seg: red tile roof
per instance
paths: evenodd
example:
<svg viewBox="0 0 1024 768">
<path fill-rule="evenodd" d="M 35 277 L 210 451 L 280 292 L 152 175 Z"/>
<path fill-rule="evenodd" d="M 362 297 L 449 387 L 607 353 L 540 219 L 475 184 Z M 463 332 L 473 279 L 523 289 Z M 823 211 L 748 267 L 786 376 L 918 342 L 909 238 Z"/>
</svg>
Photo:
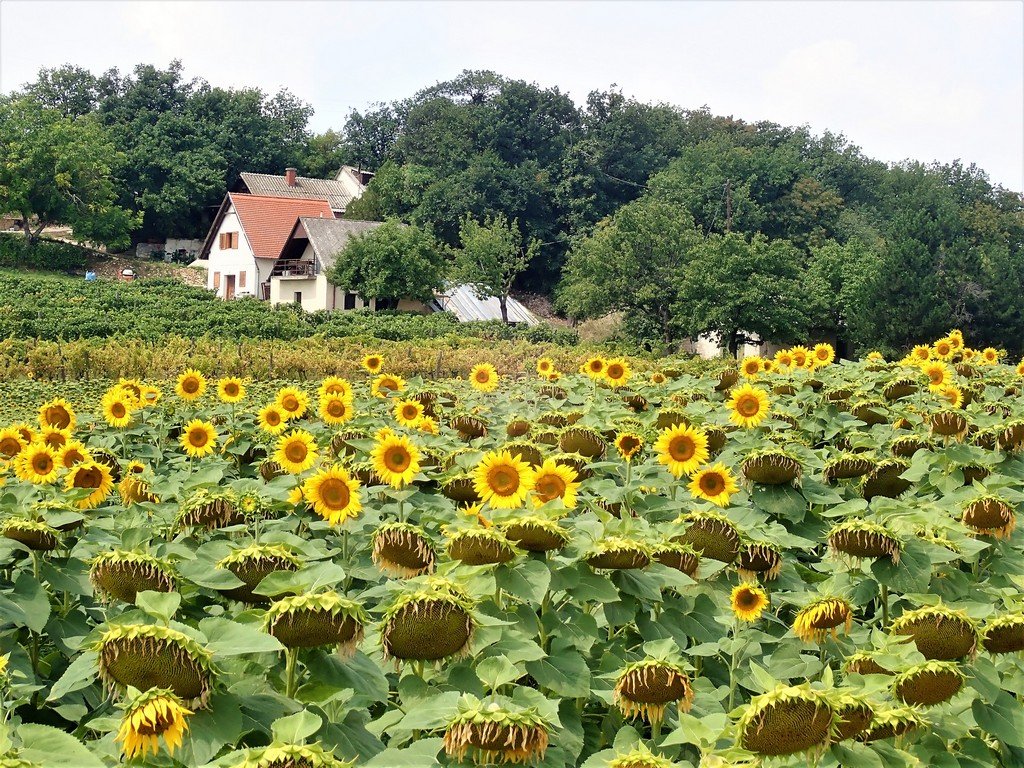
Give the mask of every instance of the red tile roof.
<svg viewBox="0 0 1024 768">
<path fill-rule="evenodd" d="M 335 218 L 327 199 L 295 199 L 259 196 L 239 193 L 230 193 L 229 197 L 255 256 L 259 258 L 278 258 L 296 222 L 299 217 L 312 217 Z"/>
</svg>

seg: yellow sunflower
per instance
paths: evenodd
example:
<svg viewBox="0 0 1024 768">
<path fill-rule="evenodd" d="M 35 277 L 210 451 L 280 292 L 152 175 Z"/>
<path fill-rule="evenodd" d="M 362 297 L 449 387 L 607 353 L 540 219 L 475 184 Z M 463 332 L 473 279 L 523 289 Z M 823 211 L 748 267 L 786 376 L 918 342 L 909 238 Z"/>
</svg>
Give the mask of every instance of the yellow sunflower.
<svg viewBox="0 0 1024 768">
<path fill-rule="evenodd" d="M 776 367 L 786 370 L 793 366 L 794 362 L 794 358 L 792 352 L 788 349 L 778 350 L 774 357 L 774 360 Z"/>
<path fill-rule="evenodd" d="M 420 451 L 407 437 L 391 433 L 380 435 L 371 453 L 372 469 L 383 482 L 396 488 L 400 488 L 411 482 L 420 470 Z"/>
<path fill-rule="evenodd" d="M 981 358 L 986 364 L 993 365 L 999 363 L 1000 354 L 998 350 L 992 347 L 987 347 L 981 351 Z"/>
<path fill-rule="evenodd" d="M 132 419 L 132 409 L 130 400 L 126 397 L 123 391 L 118 388 L 110 391 L 102 398 L 101 405 L 104 418 L 111 427 L 124 428 L 130 424 Z"/>
<path fill-rule="evenodd" d="M 793 622 L 792 628 L 797 637 L 806 642 L 822 642 L 829 636 L 836 637 L 839 627 L 844 627 L 846 634 L 851 629 L 853 616 L 852 607 L 846 600 L 839 598 L 823 598 L 814 602 L 800 610 L 796 615 Z"/>
<path fill-rule="evenodd" d="M 282 411 L 288 421 L 302 417 L 307 412 L 309 401 L 309 396 L 299 388 L 292 386 L 288 386 L 280 388 L 275 397 L 275 402 Z"/>
<path fill-rule="evenodd" d="M 533 498 L 535 506 L 540 506 L 557 498 L 561 499 L 566 508 L 572 509 L 576 507 L 576 497 L 579 485 L 576 471 L 572 467 L 559 464 L 552 458 L 545 460 L 542 466 L 534 471 L 533 484 Z M 492 500 L 491 507 L 495 506 Z"/>
<path fill-rule="evenodd" d="M 51 484 L 56 481 L 59 467 L 56 455 L 52 449 L 43 443 L 37 442 L 29 445 L 19 453 L 15 462 L 15 473 L 22 480 L 39 485 Z"/>
<path fill-rule="evenodd" d="M 1016 373 L 1020 376 L 1024 376 L 1024 358 L 1016 365 Z"/>
<path fill-rule="evenodd" d="M 947 338 L 943 338 L 936 341 L 933 346 L 933 353 L 936 358 L 940 360 L 947 361 L 953 357 L 956 351 L 951 340 Z"/>
<path fill-rule="evenodd" d="M 792 365 L 797 368 L 805 368 L 810 352 L 805 346 L 794 346 L 789 350 L 792 357 Z"/>
<path fill-rule="evenodd" d="M 122 741 L 122 750 L 125 757 L 130 760 L 140 756 L 145 759 L 151 751 L 154 756 L 159 752 L 159 742 L 162 737 L 170 755 L 182 744 L 184 734 L 188 729 L 187 717 L 194 713 L 182 706 L 181 700 L 169 689 L 152 688 L 143 693 L 126 709 L 115 741 Z"/>
<path fill-rule="evenodd" d="M 27 443 L 23 438 L 21 432 L 17 429 L 13 427 L 0 429 L 0 461 L 9 461 L 13 459 L 26 447 Z"/>
<path fill-rule="evenodd" d="M 657 371 L 652 373 L 650 379 L 651 383 L 657 385 L 663 384 L 667 381 L 667 377 L 662 371 Z"/>
<path fill-rule="evenodd" d="M 642 449 L 644 442 L 642 437 L 632 432 L 623 432 L 616 437 L 615 444 L 617 450 L 621 457 L 627 462 L 631 462 L 634 456 Z"/>
<path fill-rule="evenodd" d="M 318 456 L 317 448 L 313 436 L 305 430 L 293 430 L 292 432 L 279 438 L 273 458 L 282 468 L 286 472 L 290 474 L 300 474 L 313 466 Z"/>
<path fill-rule="evenodd" d="M 419 421 L 415 427 L 420 431 L 429 434 L 436 435 L 439 433 L 437 421 L 433 417 L 424 416 Z"/>
<path fill-rule="evenodd" d="M 84 445 L 79 440 L 68 440 L 58 453 L 58 462 L 61 467 L 68 469 L 91 459 L 90 455 Z"/>
<path fill-rule="evenodd" d="M 187 455 L 193 458 L 201 458 L 213 452 L 216 446 L 217 440 L 216 431 L 212 423 L 198 419 L 194 419 L 186 424 L 179 439 L 180 444 Z"/>
<path fill-rule="evenodd" d="M 811 356 L 815 363 L 815 367 L 823 367 L 832 364 L 835 359 L 835 351 L 831 344 L 825 343 L 819 343 L 812 348 L 811 352 Z"/>
<path fill-rule="evenodd" d="M 616 358 L 608 360 L 603 372 L 604 381 L 614 388 L 618 388 L 626 385 L 631 376 L 631 369 L 627 361 L 621 358 Z"/>
<path fill-rule="evenodd" d="M 911 352 L 910 357 L 919 364 L 927 363 L 931 358 L 932 354 L 932 350 L 930 346 L 925 344 L 920 344 L 915 346 Z"/>
<path fill-rule="evenodd" d="M 541 378 L 546 378 L 556 370 L 553 361 L 547 357 L 540 357 L 536 364 L 536 371 Z"/>
<path fill-rule="evenodd" d="M 336 426 L 343 424 L 352 418 L 354 414 L 351 398 L 341 394 L 327 394 L 321 397 L 319 411 L 321 417 L 326 424 Z"/>
<path fill-rule="evenodd" d="M 332 525 L 340 525 L 348 519 L 357 517 L 361 510 L 358 481 L 350 477 L 349 473 L 338 464 L 318 472 L 306 480 L 303 487 L 303 495 L 312 506 L 315 512 Z"/>
<path fill-rule="evenodd" d="M 754 379 L 763 372 L 763 360 L 758 356 L 751 356 L 743 359 L 740 366 L 740 373 L 746 378 Z"/>
<path fill-rule="evenodd" d="M 42 405 L 39 410 L 39 425 L 43 429 L 51 428 L 69 432 L 74 429 L 76 422 L 76 417 L 74 409 L 68 401 L 62 398 L 55 398 Z"/>
<path fill-rule="evenodd" d="M 423 416 L 424 408 L 422 404 L 415 400 L 410 399 L 406 400 L 396 400 L 394 407 L 394 413 L 396 421 L 402 426 L 410 428 L 415 428 Z"/>
<path fill-rule="evenodd" d="M 405 388 L 405 381 L 399 376 L 392 374 L 381 374 L 375 378 L 371 385 L 371 395 L 378 397 L 385 397 L 402 392 Z"/>
<path fill-rule="evenodd" d="M 602 378 L 606 364 L 606 360 L 599 356 L 594 356 L 586 360 L 582 365 L 580 369 L 582 373 L 595 380 Z"/>
<path fill-rule="evenodd" d="M 497 388 L 499 377 L 494 366 L 489 363 L 478 363 L 471 368 L 469 379 L 473 388 L 479 391 L 486 392 L 492 392 Z"/>
<path fill-rule="evenodd" d="M 665 465 L 670 473 L 677 478 L 692 473 L 709 458 L 707 435 L 702 430 L 683 424 L 677 424 L 662 431 L 654 446 L 659 462 Z"/>
<path fill-rule="evenodd" d="M 272 435 L 278 435 L 286 429 L 287 425 L 286 415 L 276 403 L 272 403 L 267 405 L 258 412 L 258 422 L 260 429 Z"/>
<path fill-rule="evenodd" d="M 70 439 L 70 432 L 66 432 L 58 429 L 50 428 L 43 428 L 40 434 L 40 440 L 56 451 L 59 452 Z"/>
<path fill-rule="evenodd" d="M 766 418 L 770 409 L 770 402 L 766 390 L 745 383 L 743 386 L 733 389 L 727 405 L 731 412 L 730 419 L 738 425 L 747 428 L 755 427 Z"/>
<path fill-rule="evenodd" d="M 950 370 L 946 364 L 940 361 L 932 361 L 922 367 L 922 371 L 929 378 L 929 387 L 940 387 L 945 385 L 951 374 Z"/>
<path fill-rule="evenodd" d="M 22 423 L 12 424 L 10 428 L 17 431 L 20 435 L 22 441 L 26 446 L 36 441 L 36 433 L 28 424 Z"/>
<path fill-rule="evenodd" d="M 207 386 L 207 381 L 203 374 L 197 370 L 193 369 L 188 369 L 178 376 L 175 388 L 176 394 L 185 401 L 193 401 L 199 398 L 205 393 Z"/>
<path fill-rule="evenodd" d="M 734 615 L 738 620 L 749 622 L 757 621 L 770 603 L 767 594 L 756 584 L 745 583 L 734 587 L 731 593 L 731 608 Z"/>
<path fill-rule="evenodd" d="M 369 373 L 374 375 L 378 373 L 382 370 L 384 363 L 384 358 L 381 354 L 374 353 L 364 356 L 361 363 L 363 368 Z"/>
<path fill-rule="evenodd" d="M 876 362 L 880 362 L 884 363 L 885 361 L 884 355 L 877 351 L 870 351 L 865 357 L 865 361 Z"/>
<path fill-rule="evenodd" d="M 113 478 L 110 469 L 104 464 L 92 461 L 85 461 L 74 466 L 65 478 L 65 490 L 84 489 L 90 489 L 90 493 L 75 503 L 78 508 L 85 510 L 97 507 L 107 498 L 114 486 Z"/>
<path fill-rule="evenodd" d="M 144 406 L 152 406 L 157 404 L 162 397 L 162 393 L 160 389 L 156 387 L 147 385 L 143 385 L 140 398 Z"/>
<path fill-rule="evenodd" d="M 488 503 L 493 509 L 509 509 L 522 507 L 534 481 L 534 471 L 528 463 L 506 450 L 499 450 L 486 453 L 473 472 L 474 487 L 481 500 Z"/>
<path fill-rule="evenodd" d="M 947 384 L 931 388 L 939 398 L 943 400 L 952 408 L 960 408 L 963 403 L 963 391 L 955 385 Z"/>
<path fill-rule="evenodd" d="M 236 377 L 225 377 L 217 381 L 217 390 L 219 399 L 224 403 L 233 404 L 237 403 L 245 398 L 246 390 L 244 384 L 240 378 Z"/>
<path fill-rule="evenodd" d="M 947 337 L 957 350 L 964 346 L 964 341 L 963 332 L 958 329 L 953 329 L 947 334 L 946 339 Z"/>
<path fill-rule="evenodd" d="M 327 376 L 321 383 L 318 389 L 318 396 L 322 398 L 328 395 L 339 395 L 351 399 L 354 395 L 353 389 L 351 384 L 347 379 L 336 376 Z"/>
<path fill-rule="evenodd" d="M 964 347 L 961 352 L 962 359 L 966 362 L 971 362 L 978 356 L 979 352 L 972 348 Z"/>
<path fill-rule="evenodd" d="M 702 468 L 692 476 L 688 488 L 693 497 L 706 500 L 720 507 L 725 507 L 728 503 L 730 498 L 738 489 L 735 480 L 725 465 L 717 462 L 714 466 Z"/>
</svg>

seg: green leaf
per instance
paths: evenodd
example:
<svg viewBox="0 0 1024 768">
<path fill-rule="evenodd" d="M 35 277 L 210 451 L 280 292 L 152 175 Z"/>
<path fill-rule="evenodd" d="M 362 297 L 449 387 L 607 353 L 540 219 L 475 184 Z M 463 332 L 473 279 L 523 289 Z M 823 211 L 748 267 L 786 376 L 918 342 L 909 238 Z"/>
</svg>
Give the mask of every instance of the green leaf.
<svg viewBox="0 0 1024 768">
<path fill-rule="evenodd" d="M 1024 747 L 1024 708 L 1019 701 L 1010 694 L 1005 692 L 1000 692 L 999 696 L 991 703 L 987 703 L 981 699 L 975 699 L 972 703 L 972 711 L 976 721 L 980 727 L 993 736 L 1013 747 Z"/>
<path fill-rule="evenodd" d="M 541 603 L 551 581 L 551 573 L 548 567 L 542 560 L 528 560 L 499 568 L 496 574 L 497 586 L 509 593 L 530 603 L 537 604 Z"/>
<path fill-rule="evenodd" d="M 64 765 L 70 768 L 104 768 L 104 763 L 74 736 L 50 726 L 34 724 L 22 724 L 17 729 L 17 734 L 22 743 L 18 753 L 21 758 L 50 767 L 57 768 Z"/>
<path fill-rule="evenodd" d="M 323 724 L 323 719 L 319 716 L 304 709 L 296 714 L 277 719 L 271 725 L 271 730 L 275 740 L 287 743 L 301 744 L 320 729 Z"/>
<path fill-rule="evenodd" d="M 36 633 L 42 632 L 50 616 L 51 608 L 48 595 L 44 587 L 27 571 L 23 571 L 18 577 L 11 595 L 24 613 L 25 618 L 24 625 Z"/>
<path fill-rule="evenodd" d="M 216 657 L 234 656 L 255 653 L 277 652 L 284 649 L 280 642 L 271 635 L 252 626 L 238 623 L 224 618 L 210 617 L 200 621 L 199 628 L 207 637 L 207 645 Z"/>
<path fill-rule="evenodd" d="M 444 746 L 443 738 L 426 738 L 417 740 L 407 747 L 401 748 L 388 748 L 362 764 L 363 768 L 428 768 L 439 765 L 436 756 Z"/>
<path fill-rule="evenodd" d="M 416 701 L 407 708 L 407 713 L 396 727 L 397 730 L 426 730 L 445 726 L 456 713 L 461 694 L 456 691 L 449 691 L 433 695 L 432 697 Z"/>
<path fill-rule="evenodd" d="M 95 681 L 98 669 L 98 657 L 96 652 L 89 651 L 81 654 L 69 665 L 62 675 L 53 685 L 47 698 L 48 701 L 56 701 L 68 694 L 86 688 Z"/>
<path fill-rule="evenodd" d="M 516 666 L 503 656 L 497 656 L 484 659 L 477 664 L 475 671 L 480 680 L 492 691 L 518 679 L 522 674 Z"/>
<path fill-rule="evenodd" d="M 167 624 L 175 614 L 180 606 L 182 596 L 176 592 L 168 592 L 142 591 L 137 594 L 135 603 L 137 607 L 156 619 Z"/>
<path fill-rule="evenodd" d="M 527 670 L 543 688 L 550 690 L 556 696 L 573 698 L 590 697 L 590 671 L 584 657 L 575 650 L 565 648 L 540 660 L 525 663 Z"/>
</svg>

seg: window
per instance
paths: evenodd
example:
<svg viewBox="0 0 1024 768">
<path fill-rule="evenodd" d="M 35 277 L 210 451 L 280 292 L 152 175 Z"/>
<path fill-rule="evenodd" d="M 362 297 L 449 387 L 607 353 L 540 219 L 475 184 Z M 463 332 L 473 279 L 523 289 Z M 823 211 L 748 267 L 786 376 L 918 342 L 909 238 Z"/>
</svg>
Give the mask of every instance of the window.
<svg viewBox="0 0 1024 768">
<path fill-rule="evenodd" d="M 356 294 L 351 292 L 345 292 L 344 297 L 343 306 L 345 310 L 352 310 L 356 308 Z"/>
<path fill-rule="evenodd" d="M 238 288 L 245 288 L 246 286 L 247 275 L 246 271 L 240 271 L 238 278 Z"/>
<path fill-rule="evenodd" d="M 301 306 L 302 300 L 302 292 L 295 292 L 294 295 L 293 301 L 296 305 Z"/>
<path fill-rule="evenodd" d="M 221 283 L 221 273 L 217 272 L 213 272 L 213 286 L 214 290 L 219 290 Z"/>
<path fill-rule="evenodd" d="M 228 232 L 226 233 L 221 233 L 218 238 L 218 245 L 221 250 L 236 249 L 238 248 L 239 239 L 239 232 Z"/>
</svg>

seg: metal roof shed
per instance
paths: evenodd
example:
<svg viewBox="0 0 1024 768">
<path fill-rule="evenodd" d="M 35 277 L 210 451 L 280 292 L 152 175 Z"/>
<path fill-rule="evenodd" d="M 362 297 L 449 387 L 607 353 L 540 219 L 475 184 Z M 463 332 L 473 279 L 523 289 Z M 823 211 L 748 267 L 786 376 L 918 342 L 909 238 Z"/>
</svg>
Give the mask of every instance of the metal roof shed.
<svg viewBox="0 0 1024 768">
<path fill-rule="evenodd" d="M 463 284 L 448 287 L 443 293 L 436 293 L 436 309 L 453 313 L 462 322 L 492 320 L 501 320 L 500 306 L 497 298 L 479 299 L 470 285 Z M 539 319 L 514 298 L 509 297 L 507 301 L 508 322 L 530 325 L 539 325 Z"/>
</svg>

